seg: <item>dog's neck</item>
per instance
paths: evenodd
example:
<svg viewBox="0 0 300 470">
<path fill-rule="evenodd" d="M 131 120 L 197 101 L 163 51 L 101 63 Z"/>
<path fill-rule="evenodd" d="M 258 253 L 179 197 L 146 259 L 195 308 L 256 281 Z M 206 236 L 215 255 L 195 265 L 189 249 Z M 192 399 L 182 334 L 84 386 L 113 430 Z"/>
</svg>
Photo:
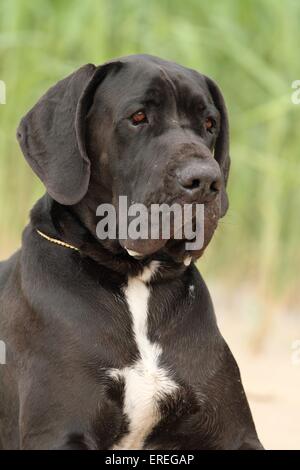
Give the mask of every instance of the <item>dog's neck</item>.
<svg viewBox="0 0 300 470">
<path fill-rule="evenodd" d="M 77 211 L 75 206 L 71 207 L 61 205 L 55 201 L 46 193 L 36 204 L 31 211 L 31 226 L 35 231 L 39 231 L 46 235 L 45 242 L 51 243 L 51 239 L 61 241 L 67 246 L 72 246 L 78 250 L 80 256 L 89 260 L 107 270 L 110 270 L 121 282 L 129 276 L 135 276 L 140 274 L 153 261 L 159 261 L 160 265 L 159 272 L 156 277 L 156 282 L 167 279 L 180 277 L 188 268 L 184 265 L 183 258 L 174 260 L 172 257 L 165 253 L 158 253 L 140 260 L 133 258 L 120 246 L 118 242 L 106 244 L 98 239 L 94 233 L 88 228 L 82 217 L 82 212 Z"/>
</svg>

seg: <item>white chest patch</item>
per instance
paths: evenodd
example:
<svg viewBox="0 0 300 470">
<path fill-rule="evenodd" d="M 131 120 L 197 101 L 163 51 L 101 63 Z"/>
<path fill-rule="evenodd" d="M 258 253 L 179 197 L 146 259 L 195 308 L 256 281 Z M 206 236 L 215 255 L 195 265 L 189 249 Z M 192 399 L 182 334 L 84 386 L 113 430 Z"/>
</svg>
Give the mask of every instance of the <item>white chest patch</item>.
<svg viewBox="0 0 300 470">
<path fill-rule="evenodd" d="M 135 339 L 140 355 L 140 359 L 131 366 L 123 369 L 115 369 L 110 371 L 110 375 L 116 379 L 123 377 L 125 383 L 124 406 L 124 412 L 127 416 L 129 423 L 129 432 L 112 448 L 116 450 L 137 449 L 141 449 L 146 438 L 160 419 L 158 403 L 160 399 L 173 393 L 178 387 L 171 377 L 167 370 L 159 367 L 159 358 L 162 352 L 159 344 L 151 343 L 147 335 L 148 311 L 148 303 L 150 295 L 150 288 L 146 283 L 150 280 L 158 266 L 156 262 L 152 262 L 150 267 L 145 269 L 141 276 L 129 278 L 128 284 L 124 290 L 125 296 L 132 316 L 133 328 Z"/>
</svg>

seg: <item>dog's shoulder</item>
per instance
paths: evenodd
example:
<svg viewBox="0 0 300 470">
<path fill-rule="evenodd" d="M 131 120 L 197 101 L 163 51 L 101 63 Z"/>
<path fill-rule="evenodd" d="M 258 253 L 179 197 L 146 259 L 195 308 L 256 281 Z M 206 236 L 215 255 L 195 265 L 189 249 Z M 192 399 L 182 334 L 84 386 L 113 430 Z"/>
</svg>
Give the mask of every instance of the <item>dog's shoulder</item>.
<svg viewBox="0 0 300 470">
<path fill-rule="evenodd" d="M 11 257 L 4 261 L 0 261 L 0 297 L 12 274 L 16 272 L 16 271 L 19 267 L 20 256 L 21 254 L 21 250 L 16 251 Z"/>
<path fill-rule="evenodd" d="M 19 250 L 7 260 L 0 263 L 0 340 L 5 340 L 6 334 L 15 312 L 17 312 L 22 295 L 20 287 L 20 266 L 21 250 Z"/>
</svg>

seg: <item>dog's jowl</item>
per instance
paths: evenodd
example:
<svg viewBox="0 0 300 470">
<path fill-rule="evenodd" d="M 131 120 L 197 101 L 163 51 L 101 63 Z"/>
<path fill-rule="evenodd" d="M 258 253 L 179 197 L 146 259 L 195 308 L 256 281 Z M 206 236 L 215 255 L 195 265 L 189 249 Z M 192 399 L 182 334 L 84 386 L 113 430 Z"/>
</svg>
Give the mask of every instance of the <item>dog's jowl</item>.
<svg viewBox="0 0 300 470">
<path fill-rule="evenodd" d="M 214 82 L 198 72 L 155 57 L 140 55 L 117 59 L 100 66 L 86 65 L 52 87 L 33 107 L 21 121 L 17 135 L 23 154 L 31 167 L 45 185 L 46 193 L 32 209 L 29 223 L 23 232 L 22 247 L 8 260 L 0 263 L 0 337 L 6 349 L 6 361 L 0 368 L 0 449 L 261 449 L 241 381 L 238 366 L 218 329 L 212 303 L 206 286 L 194 263 L 203 254 L 228 206 L 226 187 L 230 168 L 228 116 L 222 94 Z M 138 223 L 149 225 L 152 205 L 190 205 L 190 226 L 197 227 L 196 215 L 198 204 L 203 208 L 202 242 L 196 250 L 183 238 L 178 238 L 172 219 L 168 237 L 136 238 L 120 225 L 120 200 L 125 197 L 130 204 L 139 204 L 146 208 Z M 115 237 L 97 238 L 99 214 L 104 217 L 103 204 L 112 208 L 117 217 L 113 225 Z"/>
</svg>

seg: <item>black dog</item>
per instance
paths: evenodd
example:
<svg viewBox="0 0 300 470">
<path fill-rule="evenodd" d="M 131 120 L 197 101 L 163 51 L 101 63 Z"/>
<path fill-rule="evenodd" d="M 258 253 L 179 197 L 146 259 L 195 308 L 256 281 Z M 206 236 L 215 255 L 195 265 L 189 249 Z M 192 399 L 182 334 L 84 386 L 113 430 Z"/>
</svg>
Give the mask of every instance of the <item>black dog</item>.
<svg viewBox="0 0 300 470">
<path fill-rule="evenodd" d="M 18 130 L 18 138 L 26 159 L 45 185 L 48 192 L 32 210 L 30 223 L 24 231 L 22 248 L 10 259 L 0 264 L 0 338 L 7 346 L 7 365 L 0 365 L 0 448 L 11 449 L 261 449 L 236 363 L 218 329 L 210 297 L 205 284 L 191 260 L 197 259 L 210 241 L 219 220 L 227 211 L 226 185 L 229 169 L 229 146 L 227 114 L 221 92 L 210 79 L 190 69 L 150 56 L 130 56 L 99 66 L 86 65 L 50 89 L 24 118 Z M 120 194 L 149 207 L 153 203 L 202 203 L 205 208 L 204 245 L 199 251 L 186 252 L 184 240 L 143 240 L 123 239 L 98 241 L 96 207 L 102 203 L 113 203 L 117 210 Z"/>
</svg>

